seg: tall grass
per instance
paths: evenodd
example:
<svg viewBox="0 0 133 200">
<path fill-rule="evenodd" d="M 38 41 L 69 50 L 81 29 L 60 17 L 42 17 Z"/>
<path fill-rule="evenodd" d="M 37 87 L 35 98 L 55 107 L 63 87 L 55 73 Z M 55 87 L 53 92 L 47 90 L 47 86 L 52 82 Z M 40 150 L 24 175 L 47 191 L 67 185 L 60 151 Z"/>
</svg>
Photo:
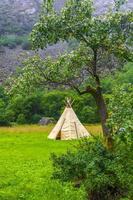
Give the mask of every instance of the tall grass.
<svg viewBox="0 0 133 200">
<path fill-rule="evenodd" d="M 53 127 L 52 125 L 48 126 L 36 126 L 38 125 L 30 126 L 19 126 L 8 128 L 0 128 L 0 200 L 78 200 L 85 200 L 85 193 L 83 188 L 79 189 L 75 189 L 70 185 L 66 184 L 62 185 L 57 181 L 51 179 L 52 170 L 52 165 L 50 157 L 51 153 L 62 154 L 68 149 L 73 149 L 76 141 L 58 141 L 48 140 L 47 137 L 49 133 Z M 94 134 L 96 134 L 96 131 L 102 131 L 100 126 L 89 125 L 91 126 L 87 126 L 87 129 Z"/>
<path fill-rule="evenodd" d="M 0 127 L 0 133 L 14 133 L 12 134 L 19 133 L 26 133 L 24 134 L 29 133 L 42 133 L 47 135 L 49 132 L 50 134 L 50 132 L 54 126 L 55 125 L 50 124 L 52 125 L 43 126 L 37 125 L 21 125 L 10 127 Z M 89 125 L 85 125 L 85 126 L 88 131 L 89 132 L 93 135 L 102 135 L 102 128 L 100 124 L 91 124 Z"/>
</svg>

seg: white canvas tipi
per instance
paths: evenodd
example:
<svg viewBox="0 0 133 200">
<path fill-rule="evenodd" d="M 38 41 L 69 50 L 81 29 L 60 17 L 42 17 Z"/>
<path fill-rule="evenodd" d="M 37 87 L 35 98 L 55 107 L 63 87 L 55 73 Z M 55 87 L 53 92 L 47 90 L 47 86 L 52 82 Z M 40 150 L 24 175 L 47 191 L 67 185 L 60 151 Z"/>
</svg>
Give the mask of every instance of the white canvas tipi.
<svg viewBox="0 0 133 200">
<path fill-rule="evenodd" d="M 65 140 L 78 139 L 82 137 L 86 137 L 90 136 L 90 135 L 86 129 L 81 123 L 77 117 L 73 109 L 72 108 L 70 101 L 70 99 L 67 99 L 67 104 L 65 109 L 63 113 L 55 126 L 51 132 L 48 137 L 50 139 L 55 139 Z"/>
</svg>

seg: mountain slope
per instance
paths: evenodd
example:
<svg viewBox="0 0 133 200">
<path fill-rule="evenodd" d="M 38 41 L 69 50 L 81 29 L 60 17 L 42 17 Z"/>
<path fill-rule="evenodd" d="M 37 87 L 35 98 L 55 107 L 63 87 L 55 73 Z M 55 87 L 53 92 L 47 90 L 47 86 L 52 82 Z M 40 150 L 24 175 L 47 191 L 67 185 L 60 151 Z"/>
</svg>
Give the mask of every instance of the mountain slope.
<svg viewBox="0 0 133 200">
<path fill-rule="evenodd" d="M 31 31 L 32 27 L 38 19 L 39 13 L 43 0 L 1 0 L 0 3 L 0 39 L 1 39 L 3 35 L 19 35 L 17 36 L 27 34 Z M 19 57 L 23 58 L 22 54 L 26 54 L 28 55 L 32 54 L 31 52 L 27 51 L 23 51 L 21 45 L 19 46 L 13 48 L 15 49 L 9 49 L 8 47 L 4 47 L 0 46 L 0 82 L 7 77 L 7 75 L 11 72 L 19 65 L 18 58 Z M 106 11 L 114 2 L 114 0 L 95 0 L 94 3 L 96 9 L 95 14 L 100 14 Z M 60 50 L 62 51 L 65 47 L 67 45 L 63 44 L 61 44 L 53 47 L 49 47 L 49 49 L 43 54 L 51 53 L 56 52 Z M 63 6 L 67 0 L 55 0 L 55 9 L 59 11 Z M 123 7 L 123 9 L 128 9 L 133 10 L 133 1 L 129 0 Z"/>
<path fill-rule="evenodd" d="M 11 33 L 21 34 L 29 32 L 31 29 L 36 20 L 37 20 L 40 8 L 43 1 L 44 0 L 4 0 L 0 1 L 0 34 Z M 114 0 L 95 0 L 94 2 L 96 10 L 96 13 L 100 14 L 107 10 L 108 7 L 114 3 Z M 62 8 L 64 4 L 67 0 L 55 0 L 55 9 L 58 10 Z M 127 0 L 129 1 L 125 4 L 124 9 L 133 9 L 133 1 L 131 0 Z"/>
<path fill-rule="evenodd" d="M 41 3 L 42 0 L 3 0 L 1 1 L 0 2 L 0 34 L 12 33 L 21 34 L 29 32 L 29 31 L 35 22 L 39 12 Z"/>
</svg>

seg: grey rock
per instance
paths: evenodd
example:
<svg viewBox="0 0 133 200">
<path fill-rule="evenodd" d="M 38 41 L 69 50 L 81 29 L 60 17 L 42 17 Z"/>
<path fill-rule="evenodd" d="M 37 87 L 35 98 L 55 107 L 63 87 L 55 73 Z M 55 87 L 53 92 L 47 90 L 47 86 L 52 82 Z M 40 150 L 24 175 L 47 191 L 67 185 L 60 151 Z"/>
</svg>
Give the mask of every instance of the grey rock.
<svg viewBox="0 0 133 200">
<path fill-rule="evenodd" d="M 39 125 L 46 125 L 51 124 L 55 122 L 53 118 L 45 117 L 44 117 L 39 121 Z"/>
</svg>

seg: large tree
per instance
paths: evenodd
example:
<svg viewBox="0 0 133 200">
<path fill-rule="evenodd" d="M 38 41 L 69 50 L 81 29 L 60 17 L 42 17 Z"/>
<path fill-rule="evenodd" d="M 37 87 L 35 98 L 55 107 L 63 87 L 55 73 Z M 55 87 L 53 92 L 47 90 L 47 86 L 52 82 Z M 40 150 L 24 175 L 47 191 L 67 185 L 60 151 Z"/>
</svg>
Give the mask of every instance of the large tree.
<svg viewBox="0 0 133 200">
<path fill-rule="evenodd" d="M 106 124 L 108 117 L 107 107 L 102 92 L 101 79 L 107 74 L 114 69 L 122 67 L 126 61 L 132 61 L 132 48 L 130 47 L 132 42 L 131 31 L 132 31 L 133 13 L 131 12 L 122 12 L 118 11 L 118 1 L 117 1 L 117 6 L 111 9 L 106 13 L 99 16 L 95 15 L 92 0 L 68 0 L 63 9 L 59 12 L 55 12 L 53 0 L 46 0 L 38 22 L 34 27 L 31 34 L 31 38 L 33 43 L 34 49 L 43 49 L 49 45 L 57 44 L 60 41 L 76 41 L 76 47 L 72 51 L 68 51 L 54 59 L 49 57 L 46 59 L 40 62 L 40 58 L 36 57 L 32 59 L 32 69 L 34 75 L 33 65 L 41 76 L 41 82 L 50 84 L 59 85 L 72 88 L 78 92 L 81 95 L 88 93 L 94 97 L 99 113 L 103 130 L 103 133 L 106 138 L 110 138 L 111 134 Z M 33 76 L 29 76 L 33 79 Z"/>
</svg>

